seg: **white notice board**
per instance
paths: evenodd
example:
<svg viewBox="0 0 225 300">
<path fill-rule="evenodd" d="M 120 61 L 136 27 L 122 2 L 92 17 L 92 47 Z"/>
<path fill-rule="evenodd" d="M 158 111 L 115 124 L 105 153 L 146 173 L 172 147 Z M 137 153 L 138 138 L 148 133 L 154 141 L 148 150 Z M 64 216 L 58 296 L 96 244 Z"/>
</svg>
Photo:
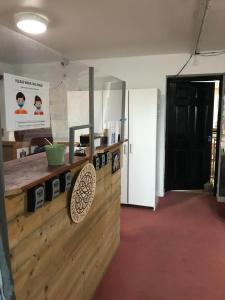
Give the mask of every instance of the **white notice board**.
<svg viewBox="0 0 225 300">
<path fill-rule="evenodd" d="M 19 76 L 4 73 L 4 90 L 5 112 L 5 130 L 8 131 L 22 130 L 40 128 L 45 128 L 50 127 L 49 100 L 49 83 L 47 82 L 37 80 Z"/>
</svg>

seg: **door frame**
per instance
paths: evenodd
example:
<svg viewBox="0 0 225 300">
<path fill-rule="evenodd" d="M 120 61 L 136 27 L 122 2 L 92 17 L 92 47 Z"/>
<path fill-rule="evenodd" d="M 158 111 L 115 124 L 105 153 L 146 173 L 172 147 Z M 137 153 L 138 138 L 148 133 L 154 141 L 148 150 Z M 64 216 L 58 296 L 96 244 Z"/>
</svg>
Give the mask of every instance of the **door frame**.
<svg viewBox="0 0 225 300">
<path fill-rule="evenodd" d="M 178 77 L 173 75 L 173 76 L 168 75 L 167 77 L 166 75 L 166 118 L 165 139 L 165 163 L 164 182 L 165 192 L 169 191 L 168 190 L 167 179 L 167 171 L 168 173 L 167 167 L 168 157 L 167 153 L 168 137 L 168 96 L 169 89 L 168 87 L 170 82 L 176 81 L 179 82 L 183 82 L 188 80 L 193 81 L 191 80 L 204 81 L 212 81 L 217 80 L 220 82 L 219 89 L 219 104 L 218 111 L 217 132 L 216 151 L 215 172 L 214 196 L 216 195 L 218 179 L 219 159 L 219 154 L 220 136 L 221 114 L 223 95 L 223 80 L 224 74 L 222 73 L 218 73 L 216 74 L 211 74 L 189 75 L 183 75 Z"/>
</svg>

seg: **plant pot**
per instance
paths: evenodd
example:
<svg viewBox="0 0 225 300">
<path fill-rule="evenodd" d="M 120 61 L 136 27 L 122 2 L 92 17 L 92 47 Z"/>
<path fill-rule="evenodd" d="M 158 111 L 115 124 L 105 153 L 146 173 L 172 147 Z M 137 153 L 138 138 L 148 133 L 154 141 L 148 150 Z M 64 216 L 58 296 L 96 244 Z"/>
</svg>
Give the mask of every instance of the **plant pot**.
<svg viewBox="0 0 225 300">
<path fill-rule="evenodd" d="M 51 145 L 45 145 L 45 149 L 47 157 L 49 167 L 50 166 L 59 166 L 64 164 L 65 160 L 65 155 L 66 145 L 62 144 L 55 144 Z"/>
</svg>

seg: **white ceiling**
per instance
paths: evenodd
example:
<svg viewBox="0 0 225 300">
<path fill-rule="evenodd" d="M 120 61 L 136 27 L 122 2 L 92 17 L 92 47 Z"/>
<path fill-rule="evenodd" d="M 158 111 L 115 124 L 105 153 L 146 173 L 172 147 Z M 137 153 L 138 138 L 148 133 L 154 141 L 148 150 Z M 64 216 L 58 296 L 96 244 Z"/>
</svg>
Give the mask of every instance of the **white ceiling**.
<svg viewBox="0 0 225 300">
<path fill-rule="evenodd" d="M 193 49 L 197 36 L 203 12 L 205 0 L 63 0 L 9 0 L 0 2 L 0 23 L 15 31 L 14 14 L 23 11 L 32 11 L 41 13 L 47 16 L 50 20 L 48 31 L 44 34 L 40 36 L 32 37 L 43 44 L 60 52 L 65 56 L 71 59 L 80 59 L 114 57 L 133 56 L 156 54 L 163 54 L 189 52 Z M 224 36 L 225 20 L 225 0 L 211 0 L 202 37 L 200 41 L 200 51 L 225 49 L 225 40 Z"/>
<path fill-rule="evenodd" d="M 203 31 L 200 42 L 200 50 L 204 51 L 225 50 L 225 33 L 224 35 L 225 29 L 225 0 L 210 0 L 208 13 L 206 17 L 206 21 L 204 26 Z"/>
</svg>

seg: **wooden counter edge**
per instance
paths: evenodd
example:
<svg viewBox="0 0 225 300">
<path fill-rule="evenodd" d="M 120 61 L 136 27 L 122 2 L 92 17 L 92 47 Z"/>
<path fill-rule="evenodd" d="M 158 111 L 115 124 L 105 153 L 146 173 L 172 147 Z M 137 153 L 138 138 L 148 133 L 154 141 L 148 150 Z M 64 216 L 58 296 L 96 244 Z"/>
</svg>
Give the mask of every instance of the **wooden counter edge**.
<svg viewBox="0 0 225 300">
<path fill-rule="evenodd" d="M 111 145 L 102 145 L 99 147 L 97 147 L 95 152 L 98 153 L 103 153 L 109 150 L 111 150 L 118 147 L 119 146 L 128 141 L 128 139 L 126 139 L 124 140 L 119 142 Z"/>
<path fill-rule="evenodd" d="M 5 196 L 8 197 L 17 195 L 25 191 L 54 177 L 59 175 L 60 174 L 76 167 L 84 163 L 90 159 L 90 158 L 89 154 L 82 158 L 84 159 L 80 159 L 71 164 L 67 162 L 65 165 L 58 167 L 50 169 L 49 168 L 50 173 L 46 175 L 42 176 L 38 179 L 26 184 L 14 188 L 6 188 L 5 192 Z M 128 140 L 126 140 L 110 145 L 103 145 L 100 147 L 96 149 L 96 153 L 103 153 L 109 150 L 111 150 L 120 146 Z M 12 163 L 12 162 L 13 161 L 9 162 Z"/>
<path fill-rule="evenodd" d="M 18 187 L 7 188 L 7 185 L 5 188 L 5 196 L 7 197 L 14 196 L 26 191 L 31 188 L 44 182 L 62 173 L 70 170 L 77 167 L 86 162 L 90 159 L 90 156 L 88 155 L 84 157 L 83 157 L 77 161 L 71 164 L 67 163 L 61 166 L 57 167 L 48 168 L 49 174 L 41 176 L 40 177 L 40 178 L 33 181 L 29 183 L 22 185 Z"/>
<path fill-rule="evenodd" d="M 4 195 L 6 196 L 4 197 L 9 197 L 18 195 L 24 192 L 23 189 L 17 188 L 19 189 L 14 189 L 6 191 L 5 191 Z"/>
</svg>

